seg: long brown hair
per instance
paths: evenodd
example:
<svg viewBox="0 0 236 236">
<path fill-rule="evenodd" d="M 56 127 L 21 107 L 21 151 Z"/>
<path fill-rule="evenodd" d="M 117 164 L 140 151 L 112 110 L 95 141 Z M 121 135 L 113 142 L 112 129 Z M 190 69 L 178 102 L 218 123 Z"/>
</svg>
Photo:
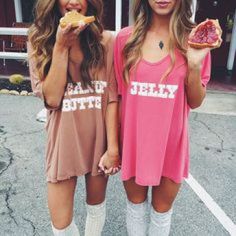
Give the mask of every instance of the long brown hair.
<svg viewBox="0 0 236 236">
<path fill-rule="evenodd" d="M 33 48 L 32 57 L 36 57 L 36 67 L 39 73 L 39 77 L 41 80 L 44 79 L 48 72 L 51 64 L 53 47 L 55 43 L 56 37 L 57 27 L 58 27 L 60 18 L 62 17 L 58 7 L 57 0 L 37 0 L 35 7 L 35 19 L 34 24 L 30 27 L 29 34 L 29 40 Z M 96 21 L 88 26 L 80 35 L 81 49 L 84 57 L 80 68 L 82 83 L 86 86 L 91 83 L 92 78 L 91 73 L 94 69 L 98 69 L 98 70 L 104 66 L 105 59 L 104 55 L 105 51 L 104 47 L 101 42 L 102 38 L 103 27 L 101 23 L 101 19 L 103 11 L 103 4 L 102 0 L 88 0 L 88 6 L 87 15 L 93 15 L 96 17 Z"/>
<path fill-rule="evenodd" d="M 149 27 L 151 22 L 152 10 L 149 4 L 148 0 L 134 0 L 134 24 L 133 31 L 126 44 L 123 50 L 124 68 L 123 73 L 123 77 L 126 83 L 129 83 L 129 75 L 130 71 L 134 68 L 142 57 L 141 48 L 143 44 Z M 175 0 L 177 1 L 173 12 L 172 13 L 170 21 L 169 30 L 170 37 L 169 46 L 172 64 L 163 76 L 163 78 L 166 78 L 173 68 L 175 63 L 175 55 L 174 50 L 175 48 L 179 49 L 181 53 L 185 56 L 187 50 L 186 39 L 191 30 L 194 26 L 194 23 L 190 19 L 192 15 L 191 6 L 193 0 Z"/>
</svg>

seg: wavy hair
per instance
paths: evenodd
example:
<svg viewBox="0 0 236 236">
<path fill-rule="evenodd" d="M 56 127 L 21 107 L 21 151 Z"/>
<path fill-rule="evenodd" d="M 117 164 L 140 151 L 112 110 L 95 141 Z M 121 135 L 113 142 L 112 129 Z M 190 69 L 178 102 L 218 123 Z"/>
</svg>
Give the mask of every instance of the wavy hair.
<svg viewBox="0 0 236 236">
<path fill-rule="evenodd" d="M 135 68 L 142 56 L 141 48 L 143 44 L 148 30 L 151 22 L 152 10 L 147 0 L 134 0 L 134 7 L 133 11 L 135 24 L 134 23 L 133 31 L 126 44 L 124 48 L 122 53 L 124 61 L 123 77 L 126 83 L 129 83 L 129 75 L 131 70 Z M 186 40 L 188 35 L 194 26 L 194 23 L 190 19 L 192 15 L 191 7 L 192 3 L 192 0 L 175 0 L 177 1 L 173 12 L 172 13 L 169 26 L 169 30 L 170 38 L 169 45 L 171 60 L 172 63 L 166 72 L 162 77 L 162 79 L 166 78 L 172 70 L 174 66 L 175 62 L 175 55 L 174 50 L 175 48 L 179 49 L 186 59 L 186 55 L 187 47 Z"/>
<path fill-rule="evenodd" d="M 32 57 L 36 58 L 36 67 L 39 73 L 40 80 L 43 80 L 46 76 L 49 70 L 51 64 L 53 48 L 55 43 L 56 38 L 56 34 L 60 19 L 62 17 L 58 7 L 57 0 L 37 0 L 35 7 L 35 20 L 33 24 L 29 30 L 29 40 L 33 48 Z M 100 69 L 104 66 L 105 60 L 105 51 L 104 47 L 101 42 L 102 38 L 103 27 L 101 21 L 103 10 L 103 5 L 102 0 L 88 0 L 88 7 L 86 15 L 94 15 L 96 19 L 95 23 L 91 23 L 84 31 L 80 33 L 79 39 L 80 37 L 81 49 L 84 57 L 80 68 L 83 86 L 91 85 L 92 76 L 93 76 L 92 72 Z"/>
</svg>

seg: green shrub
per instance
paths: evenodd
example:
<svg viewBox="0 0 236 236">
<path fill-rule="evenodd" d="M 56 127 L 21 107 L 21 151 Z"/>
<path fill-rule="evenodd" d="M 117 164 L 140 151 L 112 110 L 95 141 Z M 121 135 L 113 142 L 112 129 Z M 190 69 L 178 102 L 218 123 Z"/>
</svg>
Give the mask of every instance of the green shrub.
<svg viewBox="0 0 236 236">
<path fill-rule="evenodd" d="M 20 74 L 14 74 L 9 77 L 9 81 L 13 84 L 20 84 L 24 81 L 24 77 Z"/>
</svg>

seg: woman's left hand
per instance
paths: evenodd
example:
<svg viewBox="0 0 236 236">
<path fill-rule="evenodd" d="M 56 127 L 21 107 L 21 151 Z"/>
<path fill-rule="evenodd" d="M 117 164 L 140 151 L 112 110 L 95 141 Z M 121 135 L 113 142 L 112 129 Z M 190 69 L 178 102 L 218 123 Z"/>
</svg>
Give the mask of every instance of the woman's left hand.
<svg viewBox="0 0 236 236">
<path fill-rule="evenodd" d="M 189 46 L 188 50 L 187 51 L 187 59 L 189 68 L 199 68 L 200 70 L 201 64 L 203 60 L 210 51 L 211 50 L 210 48 L 198 49 L 193 48 Z"/>
<path fill-rule="evenodd" d="M 221 39 L 222 31 L 219 25 L 219 30 L 220 32 L 218 44 L 214 47 L 209 48 L 211 47 L 197 49 L 189 46 L 187 50 L 187 55 L 186 53 L 189 68 L 192 69 L 200 69 L 202 61 L 211 50 L 215 49 L 220 47 L 222 43 L 222 37 Z M 192 35 L 195 29 L 191 29 L 193 30 L 190 33 L 190 35 Z"/>
<path fill-rule="evenodd" d="M 111 175 L 115 174 L 119 171 L 121 166 L 120 165 L 120 158 L 118 154 L 114 155 L 114 154 L 109 153 L 109 151 L 106 151 L 101 158 L 99 164 L 100 171 L 103 171 L 105 175 Z"/>
</svg>

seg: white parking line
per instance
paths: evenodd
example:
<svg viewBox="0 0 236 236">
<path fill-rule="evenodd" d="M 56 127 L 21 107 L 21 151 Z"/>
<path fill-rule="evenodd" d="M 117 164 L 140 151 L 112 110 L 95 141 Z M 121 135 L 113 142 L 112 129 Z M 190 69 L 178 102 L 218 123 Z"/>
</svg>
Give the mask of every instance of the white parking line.
<svg viewBox="0 0 236 236">
<path fill-rule="evenodd" d="M 185 180 L 188 184 L 203 202 L 210 211 L 219 221 L 225 229 L 229 232 L 231 236 L 236 236 L 236 226 L 232 221 L 220 207 L 213 199 L 204 189 L 194 178 L 191 174 L 189 174 L 189 178 Z"/>
</svg>

